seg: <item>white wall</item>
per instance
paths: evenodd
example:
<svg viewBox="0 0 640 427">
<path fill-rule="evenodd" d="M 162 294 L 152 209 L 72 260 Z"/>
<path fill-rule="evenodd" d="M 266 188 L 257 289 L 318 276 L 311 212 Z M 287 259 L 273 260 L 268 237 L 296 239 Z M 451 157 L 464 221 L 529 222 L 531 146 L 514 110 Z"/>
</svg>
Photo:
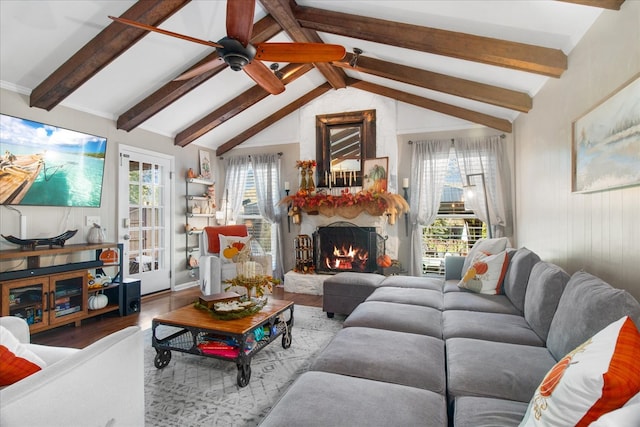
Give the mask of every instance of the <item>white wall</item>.
<svg viewBox="0 0 640 427">
<path fill-rule="evenodd" d="M 626 289 L 640 301 L 640 186 L 585 194 L 571 193 L 571 123 L 605 98 L 640 71 L 640 1 L 625 1 L 620 11 L 605 11 L 569 55 L 569 68 L 560 79 L 551 79 L 535 97 L 532 111 L 520 117 L 515 124 L 518 242 L 536 252 L 544 259 L 562 266 L 569 274 L 582 269 L 601 277 L 616 287 Z"/>
<path fill-rule="evenodd" d="M 107 149 L 101 208 L 77 208 L 21 206 L 17 207 L 27 218 L 27 238 L 43 238 L 55 236 L 67 230 L 79 229 L 78 233 L 68 243 L 85 243 L 89 228 L 85 224 L 85 216 L 100 216 L 102 226 L 106 228 L 108 241 L 122 241 L 116 234 L 117 196 L 116 192 L 118 175 L 117 161 L 119 144 L 129 145 L 173 156 L 175 157 L 174 186 L 175 204 L 172 219 L 172 223 L 175 239 L 175 245 L 172 254 L 173 278 L 175 285 L 192 281 L 186 268 L 184 245 L 184 201 L 185 187 L 184 180 L 185 172 L 190 166 L 198 171 L 198 146 L 192 145 L 185 148 L 176 147 L 171 139 L 141 130 L 135 130 L 129 133 L 116 129 L 115 121 L 59 106 L 48 112 L 42 109 L 30 108 L 28 96 L 2 89 L 0 93 L 0 112 L 10 115 L 105 137 L 107 138 Z M 19 236 L 20 230 L 18 213 L 0 206 L 0 234 Z M 3 261 L 0 266 L 0 271 L 27 267 L 18 263 L 21 261 Z M 56 257 L 55 263 L 75 262 L 77 256 L 88 255 L 83 253 L 75 255 L 60 255 Z M 16 248 L 0 238 L 0 249 Z"/>
</svg>

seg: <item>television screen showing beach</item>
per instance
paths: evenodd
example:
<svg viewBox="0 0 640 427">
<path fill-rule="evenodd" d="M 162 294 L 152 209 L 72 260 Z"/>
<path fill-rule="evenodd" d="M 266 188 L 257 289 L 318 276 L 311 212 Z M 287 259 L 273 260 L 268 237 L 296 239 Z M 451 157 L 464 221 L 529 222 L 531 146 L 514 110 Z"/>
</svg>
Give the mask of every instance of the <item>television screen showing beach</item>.
<svg viewBox="0 0 640 427">
<path fill-rule="evenodd" d="M 0 203 L 16 205 L 55 206 L 100 207 L 101 199 L 106 149 L 106 138 L 70 130 L 33 121 L 0 114 Z"/>
</svg>

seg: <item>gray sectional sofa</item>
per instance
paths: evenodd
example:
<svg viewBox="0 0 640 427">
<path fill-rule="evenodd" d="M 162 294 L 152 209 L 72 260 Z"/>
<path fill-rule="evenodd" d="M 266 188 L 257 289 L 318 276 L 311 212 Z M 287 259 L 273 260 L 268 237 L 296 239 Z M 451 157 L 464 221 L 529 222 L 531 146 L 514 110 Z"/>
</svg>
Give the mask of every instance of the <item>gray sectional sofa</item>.
<svg viewBox="0 0 640 427">
<path fill-rule="evenodd" d="M 280 399 L 262 422 L 261 426 L 518 426 L 536 389 L 549 370 L 570 351 L 613 322 L 627 315 L 640 326 L 640 304 L 627 292 L 615 288 L 583 270 L 570 276 L 556 265 L 543 261 L 528 248 L 508 249 L 509 263 L 504 277 L 503 294 L 489 295 L 474 293 L 458 287 L 465 261 L 462 257 L 447 257 L 445 265 L 445 280 L 399 276 L 363 278 L 370 291 L 344 321 L 344 327 L 318 356 L 308 371 L 302 374 Z M 357 278 L 350 273 L 341 280 L 352 285 Z M 349 303 L 341 305 L 351 310 L 354 295 L 349 295 Z M 334 300 L 331 307 L 341 307 Z"/>
</svg>

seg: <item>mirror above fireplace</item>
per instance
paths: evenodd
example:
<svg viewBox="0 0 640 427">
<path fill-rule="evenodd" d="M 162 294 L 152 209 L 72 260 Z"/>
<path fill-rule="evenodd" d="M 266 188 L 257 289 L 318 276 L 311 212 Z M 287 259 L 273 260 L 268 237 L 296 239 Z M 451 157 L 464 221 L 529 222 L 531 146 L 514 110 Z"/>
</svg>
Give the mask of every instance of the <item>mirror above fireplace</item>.
<svg viewBox="0 0 640 427">
<path fill-rule="evenodd" d="M 375 109 L 316 116 L 316 137 L 317 181 L 319 187 L 329 187 L 329 178 L 333 178 L 331 185 L 336 187 L 357 186 L 362 186 L 362 172 L 363 164 L 362 160 L 376 157 L 376 120 Z"/>
</svg>

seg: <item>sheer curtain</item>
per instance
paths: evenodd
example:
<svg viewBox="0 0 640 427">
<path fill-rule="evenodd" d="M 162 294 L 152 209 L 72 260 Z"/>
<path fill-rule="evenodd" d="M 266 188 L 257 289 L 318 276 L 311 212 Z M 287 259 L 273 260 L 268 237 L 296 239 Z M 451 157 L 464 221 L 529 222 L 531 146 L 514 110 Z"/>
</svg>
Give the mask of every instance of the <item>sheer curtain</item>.
<svg viewBox="0 0 640 427">
<path fill-rule="evenodd" d="M 448 162 L 451 145 L 451 140 L 431 140 L 414 142 L 412 148 L 411 180 L 410 197 L 410 222 L 412 226 L 411 243 L 410 274 L 414 276 L 422 276 L 422 227 L 432 223 L 438 212 L 443 188 L 448 167 Z"/>
<path fill-rule="evenodd" d="M 225 187 L 225 191 L 222 198 L 227 200 L 227 209 L 231 209 L 234 221 L 237 221 L 242 207 L 243 195 L 245 188 L 250 159 L 248 156 L 234 156 L 227 158 L 226 164 Z"/>
<path fill-rule="evenodd" d="M 256 193 L 260 215 L 272 225 L 272 240 L 275 244 L 272 252 L 275 259 L 275 265 L 274 276 L 281 279 L 284 277 L 283 258 L 283 238 L 281 228 L 281 220 L 283 213 L 283 207 L 278 205 L 280 197 L 279 191 L 280 173 L 280 160 L 278 154 L 259 154 L 257 155 L 252 155 L 252 163 L 255 177 Z"/>
<path fill-rule="evenodd" d="M 466 185 L 467 175 L 480 173 L 484 174 L 487 196 L 488 214 L 484 205 L 484 195 L 481 185 L 481 176 L 470 177 L 470 183 L 477 185 L 479 195 L 471 205 L 474 212 L 480 219 L 486 223 L 489 217 L 492 227 L 494 237 L 512 237 L 513 233 L 511 189 L 511 177 L 506 145 L 500 136 L 491 136 L 487 137 L 456 139 L 454 145 L 463 181 Z"/>
</svg>

